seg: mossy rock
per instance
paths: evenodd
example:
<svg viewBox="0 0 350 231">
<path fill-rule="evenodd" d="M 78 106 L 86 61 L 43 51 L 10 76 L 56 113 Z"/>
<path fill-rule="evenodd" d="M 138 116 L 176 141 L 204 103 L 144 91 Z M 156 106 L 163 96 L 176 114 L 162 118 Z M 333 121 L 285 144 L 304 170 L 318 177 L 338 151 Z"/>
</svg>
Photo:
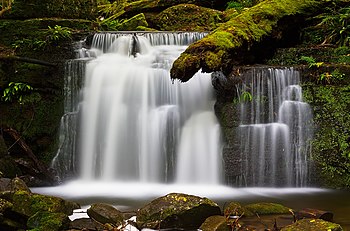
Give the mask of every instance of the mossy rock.
<svg viewBox="0 0 350 231">
<path fill-rule="evenodd" d="M 181 4 L 169 8 L 163 11 L 156 17 L 156 21 L 154 26 L 164 31 L 210 31 L 217 27 L 218 23 L 222 23 L 222 12 L 215 10 L 190 4 Z"/>
<path fill-rule="evenodd" d="M 252 7 L 233 17 L 228 21 L 222 24 L 206 37 L 189 46 L 174 63 L 171 72 L 171 78 L 180 80 L 184 82 L 189 80 L 195 73 L 201 69 L 205 72 L 222 71 L 226 74 L 230 72 L 233 65 L 239 65 L 243 63 L 251 61 L 252 56 L 248 55 L 252 47 L 257 48 L 259 43 L 268 38 L 278 41 L 285 30 L 289 31 L 287 22 L 281 23 L 282 20 L 288 18 L 292 25 L 297 24 L 291 19 L 301 18 L 311 14 L 323 4 L 329 3 L 327 0 L 318 1 L 308 0 L 301 0 L 297 1 L 291 0 L 282 1 L 276 0 L 266 0 Z"/>
<path fill-rule="evenodd" d="M 0 198 L 0 214 L 2 214 L 7 210 L 12 208 L 13 206 L 14 205 L 10 202 L 4 199 Z"/>
<path fill-rule="evenodd" d="M 67 215 L 72 214 L 74 209 L 77 209 L 81 207 L 76 203 L 70 202 L 58 197 L 42 195 L 33 193 L 34 194 L 24 191 L 17 191 L 13 196 L 13 211 L 26 216 L 29 217 L 33 216 L 36 213 L 40 211 L 42 212 L 45 211 L 55 213 L 63 213 Z"/>
<path fill-rule="evenodd" d="M 246 210 L 250 211 L 253 216 L 256 214 L 261 215 L 283 214 L 289 214 L 291 209 L 284 206 L 280 204 L 274 203 L 267 203 L 261 202 L 263 203 L 256 203 L 247 205 L 242 208 L 245 210 Z M 249 215 L 247 214 L 246 214 L 247 216 Z"/>
<path fill-rule="evenodd" d="M 343 230 L 341 226 L 337 224 L 329 222 L 319 219 L 302 219 L 291 225 L 289 225 L 281 229 L 281 231 L 306 231 L 304 230 L 313 231 L 341 231 Z"/>
<path fill-rule="evenodd" d="M 206 218 L 215 215 L 220 215 L 221 213 L 220 209 L 217 204 L 207 198 L 203 198 L 191 195 L 176 193 L 172 193 L 156 199 L 137 211 L 137 222 L 138 228 L 164 229 L 179 228 L 197 228 L 204 222 Z"/>
<path fill-rule="evenodd" d="M 231 230 L 229 226 L 228 227 L 228 222 L 226 218 L 223 216 L 210 216 L 212 217 L 208 217 L 200 227 L 200 230 L 205 231 L 229 231 Z"/>
<path fill-rule="evenodd" d="M 127 20 L 123 21 L 118 27 L 119 30 L 122 31 L 132 31 L 139 30 L 136 28 L 141 27 L 148 27 L 148 23 L 147 22 L 144 14 L 142 13 L 140 13 Z"/>
<path fill-rule="evenodd" d="M 87 211 L 87 215 L 88 213 L 89 217 L 96 221 L 97 221 L 102 224 L 108 224 L 106 223 L 112 224 L 115 226 L 119 226 L 123 224 L 124 218 L 122 213 L 111 205 L 100 203 L 95 203 L 97 204 L 92 204 L 90 208 Z"/>
<path fill-rule="evenodd" d="M 242 206 L 240 203 L 236 202 L 231 202 L 225 207 L 224 211 L 224 215 L 227 217 L 232 216 L 253 216 L 255 215 L 252 211 L 247 209 L 247 208 Z"/>
<path fill-rule="evenodd" d="M 42 231 L 55 231 L 64 230 L 68 228 L 70 220 L 69 219 L 67 215 L 63 213 L 59 213 L 44 211 L 39 211 L 29 218 L 27 222 L 27 226 L 29 230 Z"/>
</svg>

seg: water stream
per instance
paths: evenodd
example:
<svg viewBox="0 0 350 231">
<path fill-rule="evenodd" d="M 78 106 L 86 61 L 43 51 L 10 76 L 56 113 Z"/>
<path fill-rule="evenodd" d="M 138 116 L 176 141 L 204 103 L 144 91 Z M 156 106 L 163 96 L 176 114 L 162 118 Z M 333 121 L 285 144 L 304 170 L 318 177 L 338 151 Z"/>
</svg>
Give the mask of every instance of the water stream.
<svg viewBox="0 0 350 231">
<path fill-rule="evenodd" d="M 65 111 L 61 123 L 60 146 L 52 165 L 64 183 L 58 187 L 40 188 L 32 188 L 34 192 L 59 196 L 76 201 L 84 205 L 96 202 L 108 202 L 123 210 L 134 209 L 154 198 L 172 192 L 181 192 L 208 197 L 221 203 L 232 200 L 247 202 L 259 200 L 281 202 L 293 206 L 293 200 L 299 200 L 299 207 L 316 206 L 303 199 L 308 197 L 327 198 L 336 195 L 336 191 L 308 188 L 309 165 L 308 160 L 308 140 L 312 138 L 311 113 L 309 106 L 302 102 L 302 93 L 299 85 L 299 73 L 293 69 L 284 68 L 252 70 L 238 89 L 238 95 L 250 94 L 247 101 L 240 101 L 240 125 L 237 129 L 241 141 L 238 157 L 240 161 L 239 171 L 243 172 L 235 184 L 251 188 L 235 188 L 224 186 L 222 170 L 222 148 L 220 128 L 213 110 L 215 99 L 210 74 L 197 73 L 188 83 L 171 82 L 169 71 L 174 60 L 186 49 L 187 45 L 203 37 L 206 33 L 146 33 L 141 35 L 104 33 L 95 35 L 90 49 L 79 50 L 79 59 L 67 61 L 65 89 Z M 327 209 L 321 202 L 326 200 L 321 198 L 318 208 Z M 345 211 L 343 203 L 332 203 Z M 343 222 L 347 217 L 342 216 L 338 221 Z"/>
</svg>

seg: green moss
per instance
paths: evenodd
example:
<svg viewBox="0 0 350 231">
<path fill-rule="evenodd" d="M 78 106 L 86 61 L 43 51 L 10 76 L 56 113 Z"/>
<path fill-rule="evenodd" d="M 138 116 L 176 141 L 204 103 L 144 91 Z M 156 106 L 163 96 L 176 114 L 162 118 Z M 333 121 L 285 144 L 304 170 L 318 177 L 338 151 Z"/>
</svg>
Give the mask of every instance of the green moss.
<svg viewBox="0 0 350 231">
<path fill-rule="evenodd" d="M 254 214 L 262 215 L 279 214 L 286 214 L 290 213 L 290 209 L 280 204 L 272 203 L 254 203 L 256 204 L 251 204 L 244 206 L 244 209 L 248 210 Z"/>
<path fill-rule="evenodd" d="M 27 225 L 30 231 L 54 231 L 65 230 L 69 225 L 69 219 L 67 215 L 63 213 L 54 213 L 43 211 L 39 211 L 29 218 L 27 222 Z"/>
<path fill-rule="evenodd" d="M 206 198 L 202 198 L 195 196 L 183 194 L 176 193 L 172 193 L 162 197 L 158 198 L 148 204 L 142 208 L 138 210 L 137 215 L 137 223 L 140 228 L 178 228 L 182 227 L 191 228 L 198 228 L 204 221 L 208 217 L 212 215 L 220 215 L 220 209 L 217 204 Z"/>
<path fill-rule="evenodd" d="M 320 180 L 325 186 L 334 188 L 337 187 L 350 187 L 350 147 L 349 143 L 350 139 L 350 117 L 349 113 L 350 107 L 350 85 L 346 84 L 341 86 L 337 85 L 321 85 L 313 83 L 308 83 L 303 85 L 303 94 L 304 100 L 312 106 L 314 113 L 314 122 L 316 129 L 313 142 L 312 143 L 312 156 L 316 164 L 323 171 Z"/>
<path fill-rule="evenodd" d="M 200 230 L 205 231 L 230 231 L 226 218 L 222 216 L 212 216 L 208 218 L 207 218 L 204 223 L 200 226 Z"/>
<path fill-rule="evenodd" d="M 218 23 L 222 22 L 222 12 L 207 8 L 201 7 L 195 5 L 189 4 L 181 4 L 169 8 L 161 12 L 156 18 L 156 25 L 160 30 L 171 31 L 208 31 L 212 30 L 218 26 Z"/>
<path fill-rule="evenodd" d="M 295 1 L 289 0 L 283 1 L 271 0 L 267 0 L 244 11 L 240 14 L 231 18 L 231 19 L 221 25 L 205 38 L 194 44 L 189 46 L 185 52 L 187 56 L 181 55 L 175 62 L 172 68 L 171 75 L 172 79 L 181 79 L 182 81 L 186 81 L 192 77 L 195 72 L 194 70 L 189 73 L 184 75 L 182 69 L 187 69 L 180 60 L 189 56 L 200 59 L 201 65 L 197 68 L 197 72 L 202 67 L 210 67 L 210 57 L 205 57 L 208 56 L 216 57 L 205 51 L 216 51 L 221 50 L 222 56 L 231 57 L 234 52 L 240 50 L 238 49 L 248 50 L 255 44 L 259 42 L 267 36 L 270 36 L 274 30 L 278 29 L 277 27 L 280 20 L 284 18 L 304 14 L 309 14 L 321 4 L 326 1 L 301 0 Z M 225 68 L 226 63 L 221 62 L 215 66 L 216 69 L 209 68 L 204 71 L 208 72 L 217 70 L 218 66 Z M 234 57 L 236 58 L 241 59 L 241 57 Z M 226 41 L 230 39 L 230 43 Z"/>
<path fill-rule="evenodd" d="M 289 225 L 281 229 L 281 231 L 306 231 L 304 230 L 313 231 L 341 231 L 343 230 L 341 226 L 337 224 L 329 222 L 319 219 L 302 219 L 291 225 Z"/>
</svg>

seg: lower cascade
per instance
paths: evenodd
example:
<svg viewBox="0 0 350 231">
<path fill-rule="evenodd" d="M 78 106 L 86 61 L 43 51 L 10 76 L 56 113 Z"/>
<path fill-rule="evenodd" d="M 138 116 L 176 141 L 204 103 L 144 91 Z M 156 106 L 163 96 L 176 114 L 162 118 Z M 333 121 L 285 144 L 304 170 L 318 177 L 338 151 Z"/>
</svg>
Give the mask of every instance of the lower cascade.
<svg viewBox="0 0 350 231">
<path fill-rule="evenodd" d="M 312 121 L 312 112 L 310 106 L 306 103 L 302 101 L 302 91 L 299 85 L 300 79 L 300 72 L 292 68 L 253 68 L 242 75 L 243 82 L 238 89 L 238 94 L 240 99 L 238 104 L 240 117 L 237 132 L 238 140 L 240 140 L 237 156 L 240 160 L 239 169 L 239 177 L 237 177 L 235 184 L 241 186 L 263 186 L 304 187 L 309 185 L 308 181 L 310 165 L 310 142 L 313 136 Z"/>
<path fill-rule="evenodd" d="M 79 53 L 91 58 L 85 64 L 83 87 L 79 90 L 70 80 L 66 83 L 74 87 L 73 91 L 81 91 L 72 99 L 73 92 L 66 95 L 66 105 L 75 104 L 75 106 L 68 106 L 61 127 L 70 129 L 62 129 L 63 133 L 72 133 L 72 125 L 78 132 L 74 135 L 61 135 L 61 147 L 51 165 L 64 177 L 67 171 L 73 172 L 80 179 L 91 181 L 112 181 L 154 183 L 194 183 L 217 184 L 221 181 L 221 146 L 219 125 L 213 111 L 215 100 L 211 84 L 210 74 L 197 73 L 195 77 L 187 83 L 171 82 L 169 73 L 172 63 L 186 48 L 188 43 L 204 36 L 206 33 L 189 33 L 177 35 L 173 33 L 142 36 L 129 34 L 114 36 L 108 34 L 95 36 L 92 48 Z M 66 76 L 71 79 L 73 70 L 81 71 L 81 58 L 69 64 Z"/>
</svg>

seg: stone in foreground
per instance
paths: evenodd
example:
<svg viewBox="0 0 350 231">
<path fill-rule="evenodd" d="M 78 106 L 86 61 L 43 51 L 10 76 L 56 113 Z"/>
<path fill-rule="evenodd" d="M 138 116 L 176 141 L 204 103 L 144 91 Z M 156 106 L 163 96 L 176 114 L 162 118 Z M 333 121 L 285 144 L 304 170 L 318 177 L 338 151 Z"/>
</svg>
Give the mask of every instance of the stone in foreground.
<svg viewBox="0 0 350 231">
<path fill-rule="evenodd" d="M 219 206 L 211 200 L 191 195 L 176 193 L 172 193 L 154 200 L 142 208 L 137 211 L 137 224 L 138 228 L 165 229 L 171 229 L 182 228 L 195 229 L 200 227 L 200 226 L 208 217 L 221 214 Z"/>
</svg>

